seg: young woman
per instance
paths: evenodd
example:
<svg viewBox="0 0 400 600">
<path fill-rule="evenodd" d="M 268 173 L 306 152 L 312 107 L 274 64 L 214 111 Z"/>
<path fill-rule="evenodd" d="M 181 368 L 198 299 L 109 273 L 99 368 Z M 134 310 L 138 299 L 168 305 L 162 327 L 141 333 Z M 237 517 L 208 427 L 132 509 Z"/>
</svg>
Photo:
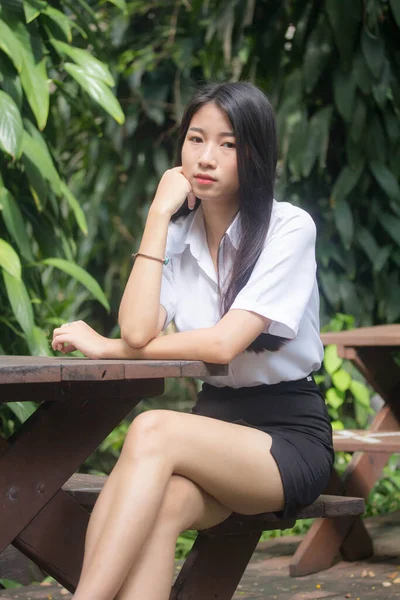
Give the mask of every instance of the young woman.
<svg viewBox="0 0 400 600">
<path fill-rule="evenodd" d="M 333 461 L 332 432 L 325 404 L 311 374 L 320 367 L 323 351 L 319 335 L 319 299 L 316 279 L 315 224 L 305 210 L 273 199 L 277 155 L 275 121 L 266 95 L 249 83 L 209 84 L 200 89 L 186 108 L 179 135 L 177 165 L 163 175 L 150 209 L 142 241 L 119 308 L 120 340 L 105 339 L 81 320 L 55 329 L 52 348 L 67 352 L 78 349 L 91 358 L 175 359 L 198 360 L 229 365 L 229 375 L 206 380 L 191 415 L 164 410 L 147 411 L 133 420 L 119 459 L 94 508 L 88 528 L 82 573 L 74 600 L 135 600 L 168 600 L 173 576 L 175 540 L 187 528 L 204 529 L 225 520 L 231 513 L 254 514 L 273 510 L 289 517 L 300 506 L 312 503 L 327 485 Z M 156 337 L 174 317 L 178 333 Z"/>
</svg>

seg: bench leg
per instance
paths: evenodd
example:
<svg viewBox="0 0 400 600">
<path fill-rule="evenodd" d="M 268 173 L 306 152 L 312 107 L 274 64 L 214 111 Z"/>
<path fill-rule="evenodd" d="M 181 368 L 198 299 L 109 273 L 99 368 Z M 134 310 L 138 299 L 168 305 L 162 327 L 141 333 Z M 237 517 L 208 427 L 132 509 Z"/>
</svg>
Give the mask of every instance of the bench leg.
<svg viewBox="0 0 400 600">
<path fill-rule="evenodd" d="M 200 533 L 180 572 L 172 589 L 170 600 L 204 600 L 214 598 L 221 600 L 230 600 L 233 595 L 250 560 L 260 538 L 262 530 L 246 534 L 213 536 Z"/>
</svg>

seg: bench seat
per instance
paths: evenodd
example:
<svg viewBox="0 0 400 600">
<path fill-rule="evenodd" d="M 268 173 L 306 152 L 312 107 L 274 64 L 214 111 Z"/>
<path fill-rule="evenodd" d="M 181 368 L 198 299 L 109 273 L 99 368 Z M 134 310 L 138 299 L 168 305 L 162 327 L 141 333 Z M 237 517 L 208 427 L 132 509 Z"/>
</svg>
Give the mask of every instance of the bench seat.
<svg viewBox="0 0 400 600">
<path fill-rule="evenodd" d="M 282 520 L 274 513 L 265 513 L 247 516 L 234 513 L 222 523 L 209 529 L 200 531 L 192 548 L 184 563 L 171 591 L 170 600 L 206 600 L 210 599 L 229 600 L 233 597 L 234 593 L 259 541 L 262 532 L 268 530 L 284 529 L 293 527 L 297 519 L 330 517 L 334 518 L 351 519 L 365 511 L 364 499 L 331 495 L 321 495 L 312 505 L 301 508 L 293 518 Z M 82 474 L 74 474 L 62 488 L 90 511 L 106 481 L 106 477 Z"/>
</svg>

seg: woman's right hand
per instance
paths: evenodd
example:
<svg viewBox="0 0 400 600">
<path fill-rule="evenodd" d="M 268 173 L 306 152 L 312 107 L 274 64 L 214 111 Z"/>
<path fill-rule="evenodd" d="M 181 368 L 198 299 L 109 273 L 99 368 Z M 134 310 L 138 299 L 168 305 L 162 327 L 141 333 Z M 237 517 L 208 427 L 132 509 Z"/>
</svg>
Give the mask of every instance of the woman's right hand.
<svg viewBox="0 0 400 600">
<path fill-rule="evenodd" d="M 191 210 L 195 207 L 196 197 L 192 190 L 190 183 L 183 173 L 183 167 L 179 166 L 168 170 L 164 173 L 159 183 L 152 205 L 153 208 L 161 212 L 167 212 L 171 217 L 180 208 L 187 198 L 188 200 L 188 205 Z"/>
</svg>

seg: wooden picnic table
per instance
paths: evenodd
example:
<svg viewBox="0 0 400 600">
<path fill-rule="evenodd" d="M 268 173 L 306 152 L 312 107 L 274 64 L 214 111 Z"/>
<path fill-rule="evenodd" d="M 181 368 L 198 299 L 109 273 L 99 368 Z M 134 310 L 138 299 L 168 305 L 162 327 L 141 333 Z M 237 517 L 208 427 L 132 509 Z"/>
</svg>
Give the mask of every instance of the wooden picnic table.
<svg viewBox="0 0 400 600">
<path fill-rule="evenodd" d="M 71 496 L 62 487 L 103 440 L 132 410 L 143 398 L 156 396 L 163 393 L 165 377 L 197 377 L 227 374 L 227 366 L 207 364 L 199 361 L 169 361 L 97 360 L 63 357 L 0 356 L 0 402 L 33 401 L 41 404 L 35 412 L 10 439 L 0 438 L 0 553 L 11 543 L 64 586 L 71 590 L 76 587 L 82 564 L 85 532 L 90 514 Z"/>
<path fill-rule="evenodd" d="M 400 324 L 362 328 L 335 333 L 325 333 L 320 336 L 325 345 L 336 344 L 339 357 L 350 360 L 364 376 L 368 382 L 384 401 L 384 405 L 376 414 L 368 430 L 350 430 L 334 433 L 334 449 L 355 453 L 342 478 L 334 471 L 325 494 L 341 494 L 360 497 L 366 499 L 380 476 L 383 468 L 392 454 L 400 451 L 400 362 L 398 354 L 400 350 Z M 292 559 L 290 569 L 292 575 L 304 575 L 328 568 L 339 551 L 346 560 L 357 560 L 369 557 L 373 552 L 372 540 L 359 517 L 346 517 L 342 519 L 317 519 L 300 545 Z"/>
</svg>

